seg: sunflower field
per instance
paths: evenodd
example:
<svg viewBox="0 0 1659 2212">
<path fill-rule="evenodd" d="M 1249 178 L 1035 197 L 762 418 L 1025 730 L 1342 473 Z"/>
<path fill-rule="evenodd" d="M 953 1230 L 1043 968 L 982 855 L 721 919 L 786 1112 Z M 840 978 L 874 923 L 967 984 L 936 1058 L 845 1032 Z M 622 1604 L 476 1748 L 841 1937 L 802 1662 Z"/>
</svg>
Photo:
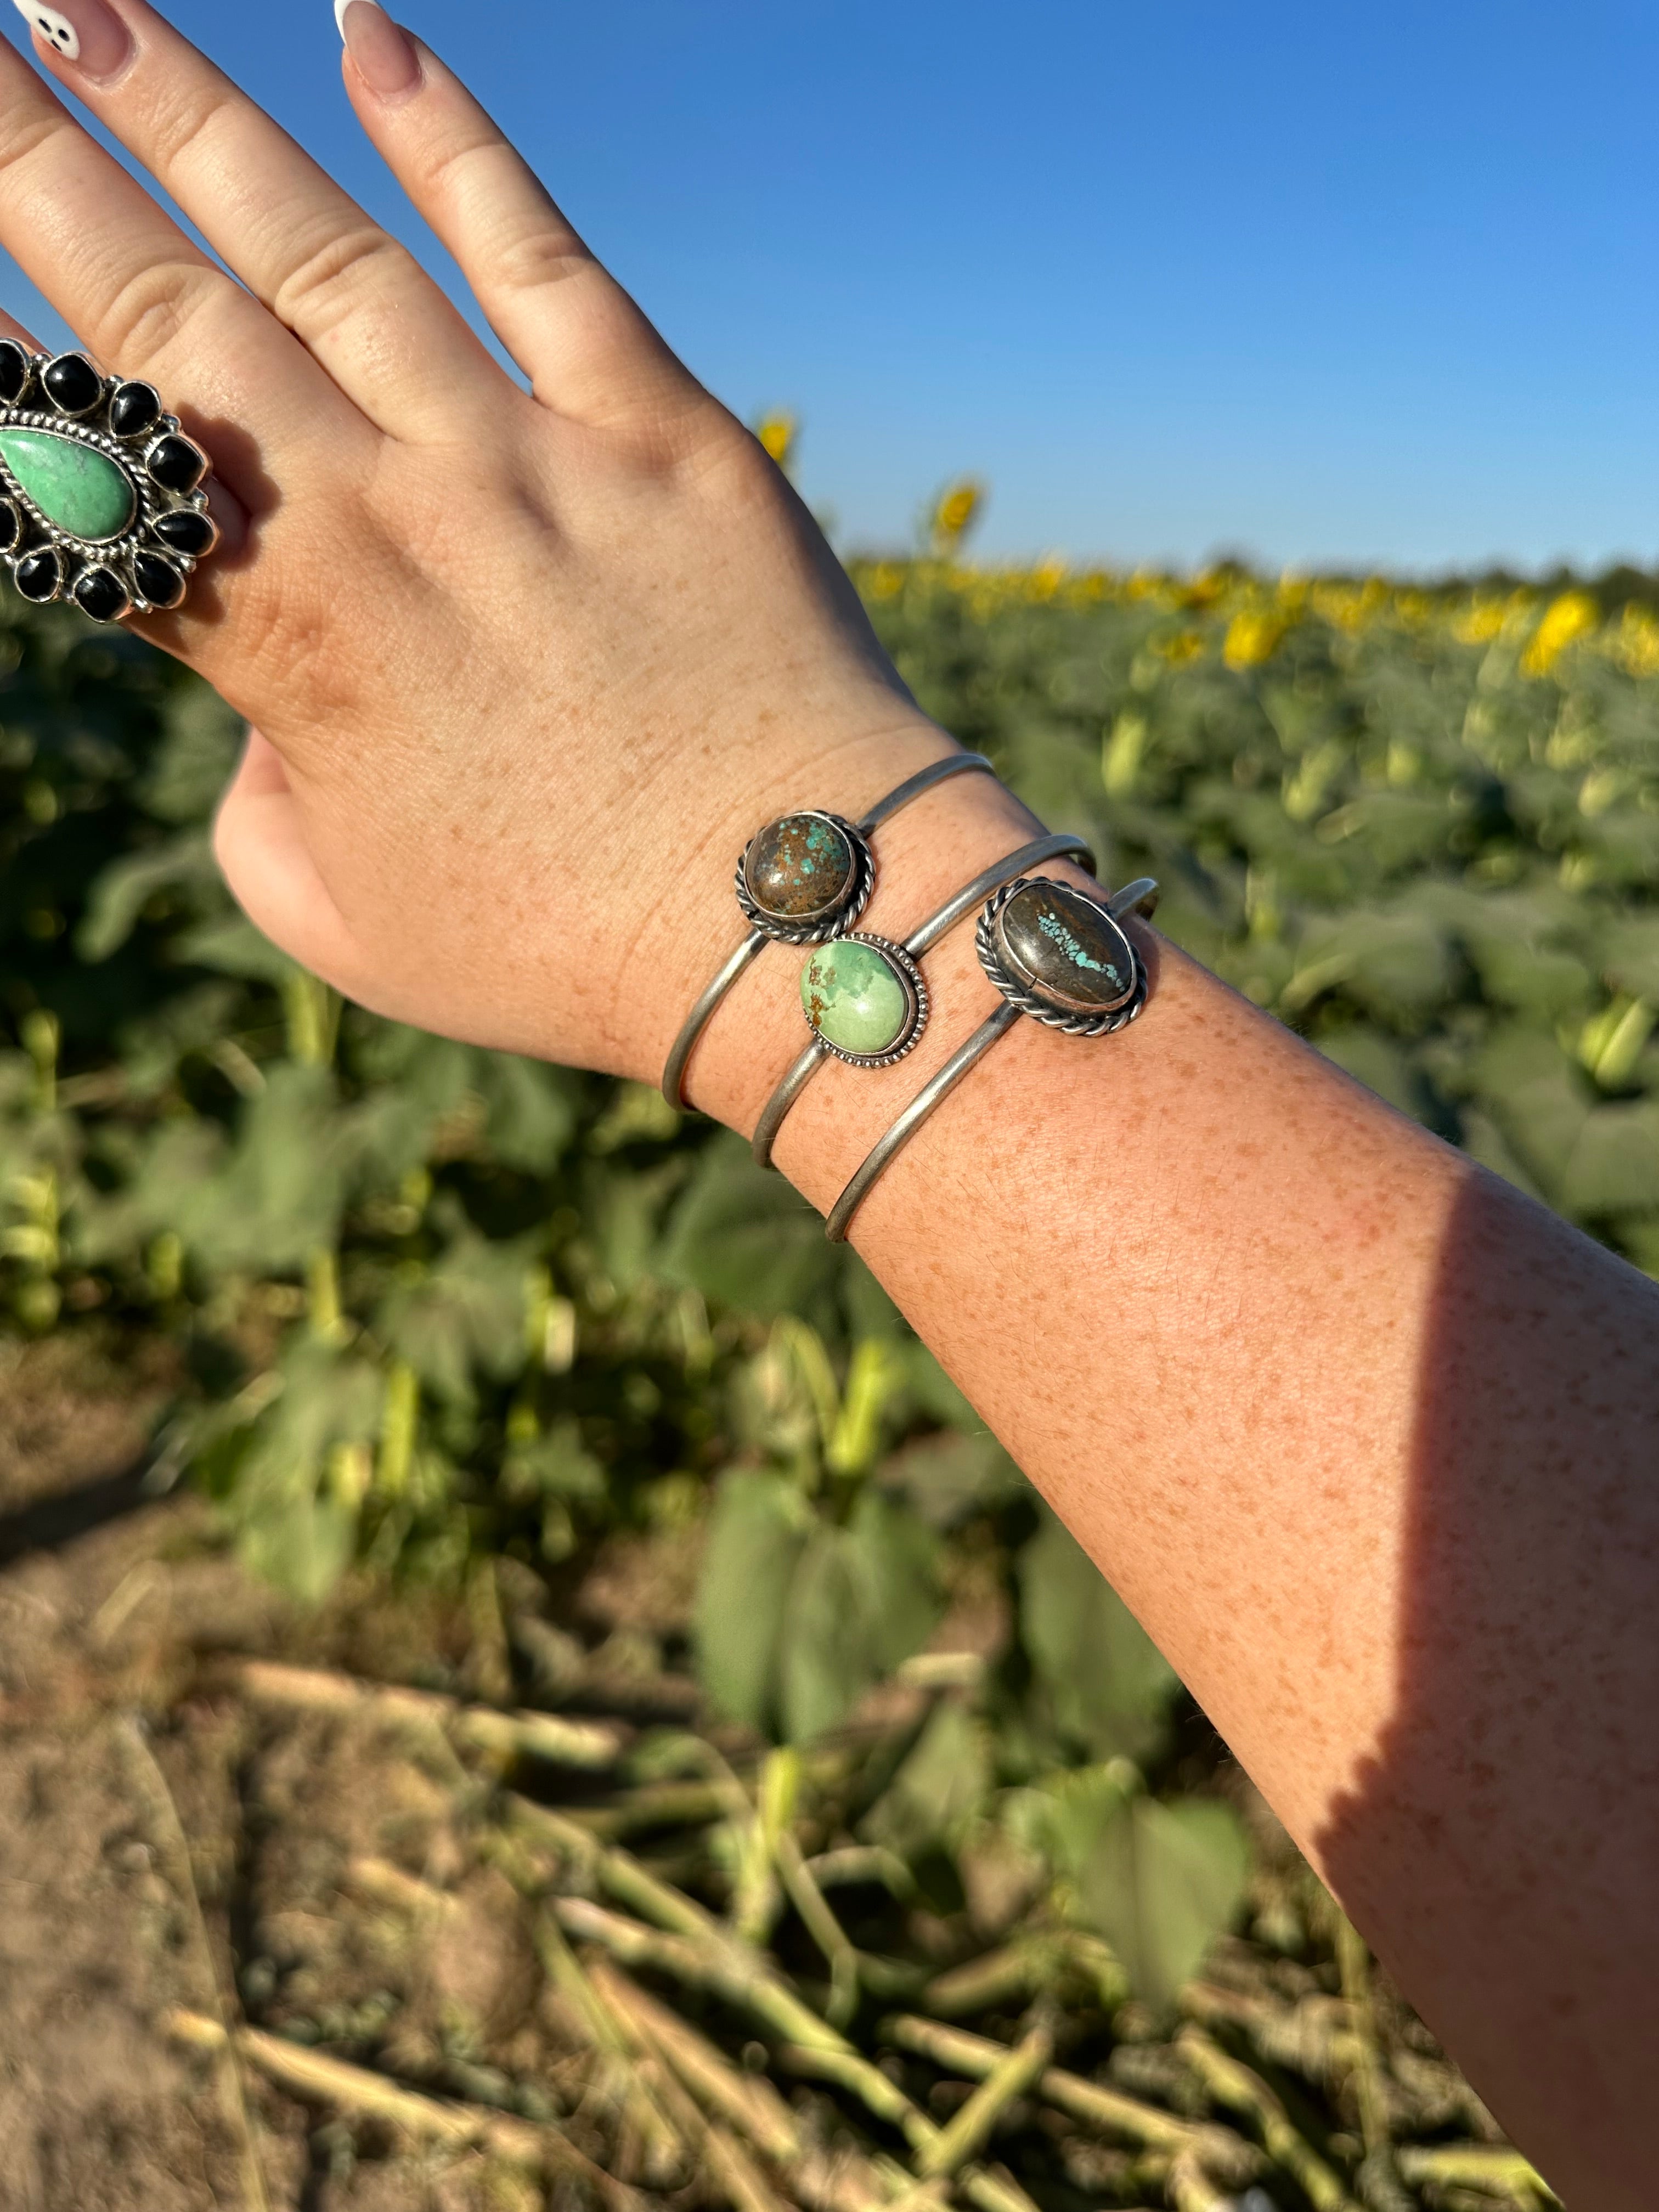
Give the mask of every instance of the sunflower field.
<svg viewBox="0 0 1659 2212">
<path fill-rule="evenodd" d="M 213 869 L 208 823 L 239 732 L 206 688 L 126 637 L 8 601 L 0 615 L 0 1324 L 9 1358 L 52 1340 L 164 1381 L 153 1466 L 213 1500 L 220 1541 L 307 1607 L 348 1587 L 459 1593 L 498 1633 L 497 1749 L 606 1709 L 607 1683 L 679 1684 L 679 1720 L 636 1726 L 569 1798 L 520 1808 L 518 1873 L 534 1862 L 544 1967 L 603 2043 L 655 2068 L 706 2201 L 761 2207 L 963 2202 L 999 2212 L 1172 2204 L 1181 2212 L 1553 2203 L 1370 1961 L 1164 1664 L 854 1257 L 733 1137 L 670 1112 L 655 1092 L 445 1042 L 343 1006 L 239 917 Z M 935 556 L 854 567 L 877 628 L 919 700 L 1054 825 L 1090 834 L 1111 879 L 1158 876 L 1163 930 L 1384 1097 L 1651 1271 L 1659 1267 L 1659 628 L 1646 588 L 1407 588 L 1381 580 L 999 570 L 961 562 L 948 517 Z M 303 2014 L 264 1982 L 245 1996 L 250 2027 L 390 2078 L 374 2026 Z M 600 1639 L 580 1626 L 586 1580 L 622 1555 L 677 1561 L 658 1601 Z M 634 2129 L 588 2142 L 597 2165 L 673 2193 Z M 487 2102 L 554 2127 L 563 2108 L 500 2063 Z"/>
</svg>

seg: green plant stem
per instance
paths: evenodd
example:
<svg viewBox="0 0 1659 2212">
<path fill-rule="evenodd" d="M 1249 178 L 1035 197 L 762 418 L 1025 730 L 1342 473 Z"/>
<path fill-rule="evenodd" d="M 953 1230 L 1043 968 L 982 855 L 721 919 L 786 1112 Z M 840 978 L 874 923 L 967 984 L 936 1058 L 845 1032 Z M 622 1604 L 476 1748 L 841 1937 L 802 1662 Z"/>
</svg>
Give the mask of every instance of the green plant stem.
<svg viewBox="0 0 1659 2212">
<path fill-rule="evenodd" d="M 1191 2155 L 1233 2187 L 1247 2184 L 1261 2168 L 1261 2154 L 1231 2130 L 1188 2121 L 1052 2064 L 1041 2071 L 1033 2087 L 1042 2100 L 1085 2125 L 1145 2148 L 1176 2157 Z M 915 2015 L 899 2015 L 882 2022 L 881 2037 L 949 2071 L 983 2081 L 1010 2056 L 1008 2047 L 962 2029 Z"/>
<path fill-rule="evenodd" d="M 1509 2197 L 1528 2207 L 1559 2208 L 1559 2200 L 1522 2154 L 1504 2146 L 1449 2145 L 1425 2147 L 1401 2147 L 1396 2154 L 1401 2179 L 1412 2186 L 1467 2187 Z"/>
<path fill-rule="evenodd" d="M 927 2179 L 949 2177 L 982 2148 L 1011 2106 L 1027 2094 L 1046 2070 L 1053 2055 L 1053 2037 L 1046 2028 L 1037 2027 L 996 2063 L 931 2145 L 918 2153 L 915 2161 L 917 2173 Z"/>
<path fill-rule="evenodd" d="M 786 1891 L 799 1916 L 831 1967 L 831 1986 L 826 2014 L 832 2025 L 843 2028 L 850 2021 L 858 2004 L 860 1975 L 859 1955 L 821 1892 L 792 1832 L 786 1830 L 775 1838 L 774 1859 Z"/>
<path fill-rule="evenodd" d="M 547 1846 L 582 1869 L 586 1879 L 596 1881 L 613 1897 L 662 1929 L 702 1942 L 730 1942 L 729 1931 L 692 1898 L 650 1873 L 637 1859 L 619 1846 L 600 1844 L 574 1819 L 510 1793 L 506 1800 L 509 1822 L 524 1838 Z"/>
</svg>

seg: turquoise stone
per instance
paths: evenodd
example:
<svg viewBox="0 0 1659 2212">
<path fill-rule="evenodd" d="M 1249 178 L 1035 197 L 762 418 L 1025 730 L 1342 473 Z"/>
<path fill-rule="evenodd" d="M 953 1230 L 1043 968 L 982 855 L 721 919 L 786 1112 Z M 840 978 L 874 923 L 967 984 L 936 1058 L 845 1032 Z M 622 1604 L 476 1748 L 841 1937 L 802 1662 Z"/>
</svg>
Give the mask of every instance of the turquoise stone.
<svg viewBox="0 0 1659 2212">
<path fill-rule="evenodd" d="M 15 428 L 0 430 L 0 458 L 32 503 L 48 521 L 69 535 L 94 543 L 115 538 L 131 526 L 136 509 L 136 495 L 131 478 L 113 461 L 91 446 L 49 431 Z"/>
<path fill-rule="evenodd" d="M 1018 890 L 1002 909 L 998 921 L 1001 941 L 1010 965 L 1038 999 L 1062 1012 L 1091 1014 L 1109 1012 L 1127 1001 L 1135 988 L 1134 959 L 1125 933 L 1103 907 L 1071 885 L 1040 878 Z"/>
<path fill-rule="evenodd" d="M 805 812 L 781 817 L 757 834 L 744 855 L 744 874 L 748 890 L 763 913 L 787 921 L 808 921 L 831 911 L 845 896 L 851 885 L 855 861 L 848 837 L 834 823 L 816 814 Z"/>
<path fill-rule="evenodd" d="M 816 951 L 804 966 L 801 982 L 801 1000 L 809 1024 L 831 1046 L 861 1058 L 878 1056 L 902 1042 L 915 1018 L 912 996 L 896 964 L 877 946 L 854 939 L 836 940 Z"/>
</svg>

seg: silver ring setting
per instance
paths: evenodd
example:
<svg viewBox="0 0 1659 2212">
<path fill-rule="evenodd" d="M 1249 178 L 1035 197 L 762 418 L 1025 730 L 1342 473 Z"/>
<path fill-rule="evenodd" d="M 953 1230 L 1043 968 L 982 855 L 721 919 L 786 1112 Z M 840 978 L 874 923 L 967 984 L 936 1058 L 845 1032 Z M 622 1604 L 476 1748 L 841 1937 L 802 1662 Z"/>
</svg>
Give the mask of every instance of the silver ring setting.
<svg viewBox="0 0 1659 2212">
<path fill-rule="evenodd" d="M 842 936 L 808 962 L 802 976 L 802 1004 L 806 1020 L 823 1049 L 848 1066 L 878 1069 L 896 1063 L 915 1048 L 926 1028 L 930 1011 L 929 991 L 918 963 L 904 946 L 882 936 L 853 932 Z M 848 1028 L 839 994 L 850 987 L 837 969 L 877 981 L 878 988 L 896 986 L 897 1000 L 879 1039 L 865 1049 L 848 1041 L 856 1030 Z M 850 988 L 857 995 L 856 980 Z"/>
<path fill-rule="evenodd" d="M 0 550 L 20 593 L 35 605 L 67 600 L 95 621 L 111 624 L 129 613 L 172 611 L 182 605 L 195 567 L 217 545 L 219 532 L 205 508 L 209 456 L 184 434 L 153 386 L 138 380 L 102 376 L 82 353 L 42 356 L 7 337 L 0 340 Z"/>
<path fill-rule="evenodd" d="M 826 942 L 851 929 L 867 902 L 874 884 L 875 860 L 869 840 L 857 825 L 824 810 L 799 809 L 757 830 L 739 858 L 733 883 L 738 906 L 749 925 L 776 941 L 803 946 Z"/>
<path fill-rule="evenodd" d="M 1134 1020 L 1146 1005 L 1148 986 L 1145 964 L 1108 902 L 1071 884 L 1041 877 L 1023 877 L 1006 884 L 988 901 L 976 927 L 976 948 L 983 971 L 1006 1001 L 1019 1012 L 1070 1036 L 1101 1037 L 1114 1034 Z"/>
</svg>

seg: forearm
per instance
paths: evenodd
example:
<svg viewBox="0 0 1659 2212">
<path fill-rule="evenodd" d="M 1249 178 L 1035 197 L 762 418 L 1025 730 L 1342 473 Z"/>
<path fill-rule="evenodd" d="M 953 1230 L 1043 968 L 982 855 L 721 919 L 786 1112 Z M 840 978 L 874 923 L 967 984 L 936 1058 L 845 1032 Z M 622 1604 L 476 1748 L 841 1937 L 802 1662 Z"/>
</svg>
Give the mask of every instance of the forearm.
<svg viewBox="0 0 1659 2212">
<path fill-rule="evenodd" d="M 1646 1609 L 1659 1513 L 1650 1474 L 1659 1425 L 1659 1381 L 1651 1356 L 1659 1291 L 1632 1271 L 1406 1121 L 1181 955 L 1148 938 L 1156 980 L 1146 1014 L 1113 1041 L 1076 1041 L 1021 1022 L 893 1164 L 858 1217 L 854 1241 L 922 1335 L 1133 1606 L 1297 1838 L 1506 2121 L 1551 2173 L 1612 2207 L 1637 2125 L 1638 2051 L 1619 2032 L 1643 2011 L 1659 1951 L 1645 1858 L 1659 1809 L 1651 1760 L 1656 1677 Z M 927 961 L 935 1015 L 918 1050 L 884 1072 L 827 1066 L 784 1126 L 777 1162 L 825 1210 L 877 1135 L 994 1002 L 964 926 Z M 899 937 L 979 867 L 1030 835 L 1030 819 L 983 779 L 964 777 L 883 833 L 883 880 L 864 926 Z M 757 963 L 712 1027 L 694 1074 L 695 1096 L 745 1131 L 804 1034 L 794 995 L 799 960 L 775 949 Z"/>
</svg>

